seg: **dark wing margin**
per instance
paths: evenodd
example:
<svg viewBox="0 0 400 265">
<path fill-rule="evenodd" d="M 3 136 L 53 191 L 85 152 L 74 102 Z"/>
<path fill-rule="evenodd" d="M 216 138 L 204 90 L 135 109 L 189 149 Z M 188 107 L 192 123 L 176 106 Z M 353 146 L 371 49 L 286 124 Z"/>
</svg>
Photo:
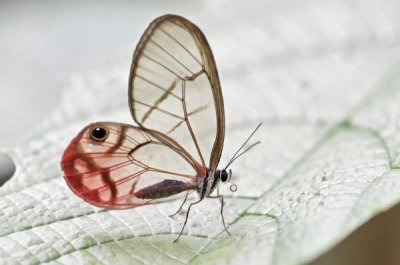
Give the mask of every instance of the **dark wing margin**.
<svg viewBox="0 0 400 265">
<path fill-rule="evenodd" d="M 129 81 L 129 100 L 131 113 L 136 123 L 141 127 L 157 131 L 171 138 L 190 154 L 200 165 L 215 170 L 219 162 L 223 146 L 225 132 L 224 107 L 222 94 L 216 64 L 210 47 L 204 35 L 198 27 L 184 18 L 176 15 L 165 15 L 154 20 L 149 26 L 141 38 L 134 52 Z"/>
</svg>

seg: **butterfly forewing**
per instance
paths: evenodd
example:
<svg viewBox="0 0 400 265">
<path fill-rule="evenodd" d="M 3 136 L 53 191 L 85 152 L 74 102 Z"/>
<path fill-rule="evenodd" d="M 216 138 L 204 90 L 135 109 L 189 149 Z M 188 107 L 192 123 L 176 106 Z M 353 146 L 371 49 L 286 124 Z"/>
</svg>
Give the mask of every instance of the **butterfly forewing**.
<svg viewBox="0 0 400 265">
<path fill-rule="evenodd" d="M 179 146 L 190 154 L 191 158 L 204 168 L 208 167 L 212 170 L 216 169 L 221 155 L 224 137 L 224 112 L 222 96 L 217 72 L 213 56 L 209 46 L 203 34 L 194 24 L 179 16 L 167 15 L 154 20 L 143 35 L 134 54 L 130 76 L 129 93 L 131 112 L 135 121 L 142 127 L 157 131 L 176 141 Z"/>
<path fill-rule="evenodd" d="M 119 209 L 136 207 L 141 205 L 175 199 L 186 194 L 181 192 L 195 190 L 197 186 L 196 179 L 199 172 L 184 150 L 180 150 L 178 145 L 172 141 L 166 142 L 159 133 L 128 125 L 116 123 L 96 123 L 86 126 L 72 141 L 64 153 L 62 160 L 62 168 L 64 172 L 64 176 L 70 188 L 79 196 L 93 205 L 110 209 Z M 108 132 L 106 138 L 101 141 L 94 140 L 90 135 L 93 129 L 98 127 L 105 128 Z"/>
</svg>

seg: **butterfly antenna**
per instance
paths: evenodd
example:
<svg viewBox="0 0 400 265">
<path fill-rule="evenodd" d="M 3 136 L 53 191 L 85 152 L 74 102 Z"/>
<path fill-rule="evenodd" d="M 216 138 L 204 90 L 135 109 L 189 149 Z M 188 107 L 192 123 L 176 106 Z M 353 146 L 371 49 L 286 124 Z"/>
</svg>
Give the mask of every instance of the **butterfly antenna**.
<svg viewBox="0 0 400 265">
<path fill-rule="evenodd" d="M 235 153 L 229 161 L 225 168 L 223 169 L 225 170 L 238 158 L 255 146 L 261 142 L 259 141 L 251 145 L 243 151 L 240 153 L 239 153 L 243 148 L 249 141 L 251 138 L 260 127 L 261 127 L 262 123 L 260 123 L 253 131 L 250 135 L 246 140 Z"/>
</svg>

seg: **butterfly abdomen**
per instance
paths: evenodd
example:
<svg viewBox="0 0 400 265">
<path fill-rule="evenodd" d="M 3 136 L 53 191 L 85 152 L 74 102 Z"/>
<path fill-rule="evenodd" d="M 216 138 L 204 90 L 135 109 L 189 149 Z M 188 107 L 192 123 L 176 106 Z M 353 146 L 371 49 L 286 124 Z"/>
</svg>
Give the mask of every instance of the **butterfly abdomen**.
<svg viewBox="0 0 400 265">
<path fill-rule="evenodd" d="M 180 193 L 184 191 L 193 189 L 193 185 L 189 184 L 189 183 L 176 180 L 170 180 L 168 179 L 146 187 L 141 189 L 134 193 L 134 194 L 137 198 L 144 199 L 157 199 L 171 196 Z"/>
</svg>

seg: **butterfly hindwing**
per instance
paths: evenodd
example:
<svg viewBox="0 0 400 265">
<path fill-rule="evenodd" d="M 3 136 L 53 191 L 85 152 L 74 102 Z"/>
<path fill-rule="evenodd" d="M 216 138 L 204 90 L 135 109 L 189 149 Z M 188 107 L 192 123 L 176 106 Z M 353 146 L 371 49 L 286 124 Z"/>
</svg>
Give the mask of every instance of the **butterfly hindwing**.
<svg viewBox="0 0 400 265">
<path fill-rule="evenodd" d="M 72 141 L 64 153 L 61 166 L 64 172 L 64 177 L 72 191 L 93 205 L 110 209 L 119 209 L 136 207 L 141 205 L 175 199 L 184 195 L 183 191 L 191 191 L 196 189 L 196 177 L 198 173 L 192 163 L 173 142 L 167 142 L 155 132 L 152 133 L 144 129 L 124 124 L 106 122 L 108 123 L 96 123 L 86 126 Z M 104 139 L 99 140 L 92 136 L 94 130 L 99 128 L 104 129 L 107 133 Z"/>
</svg>

